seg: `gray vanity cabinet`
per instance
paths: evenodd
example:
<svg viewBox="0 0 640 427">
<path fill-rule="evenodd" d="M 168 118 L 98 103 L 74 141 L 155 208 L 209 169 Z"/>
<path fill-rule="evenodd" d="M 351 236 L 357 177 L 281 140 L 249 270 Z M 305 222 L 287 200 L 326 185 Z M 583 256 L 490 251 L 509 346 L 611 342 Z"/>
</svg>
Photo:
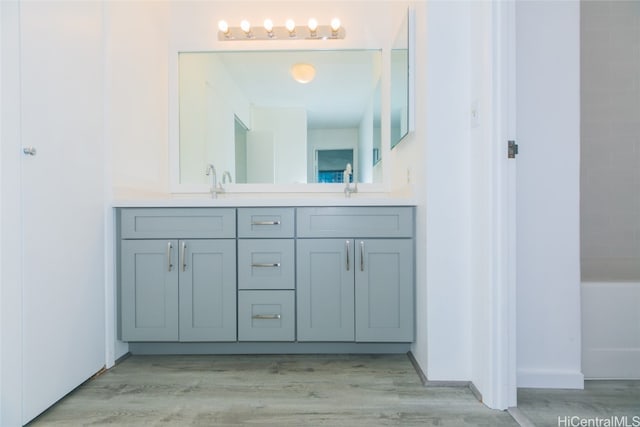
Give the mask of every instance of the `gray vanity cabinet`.
<svg viewBox="0 0 640 427">
<path fill-rule="evenodd" d="M 121 240 L 120 248 L 121 339 L 125 341 L 236 341 L 236 264 L 235 209 L 122 209 L 120 219 Z M 212 237 L 220 236 L 234 238 L 196 238 L 201 236 Z M 179 239 L 180 234 L 190 238 Z"/>
<path fill-rule="evenodd" d="M 337 207 L 333 208 L 298 208 L 297 213 L 297 299 L 298 341 L 408 342 L 414 341 L 414 264 L 413 209 L 409 207 Z"/>
</svg>

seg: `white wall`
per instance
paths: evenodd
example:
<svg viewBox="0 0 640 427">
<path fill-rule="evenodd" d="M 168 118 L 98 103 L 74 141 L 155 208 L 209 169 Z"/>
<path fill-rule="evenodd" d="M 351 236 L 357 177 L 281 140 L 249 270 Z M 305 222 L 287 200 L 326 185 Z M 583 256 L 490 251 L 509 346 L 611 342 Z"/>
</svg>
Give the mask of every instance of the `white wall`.
<svg viewBox="0 0 640 427">
<path fill-rule="evenodd" d="M 132 188 L 143 191 L 167 193 L 169 189 L 168 168 L 168 77 L 169 55 L 168 45 L 169 27 L 169 2 L 126 2 L 110 1 L 105 3 L 106 26 L 105 31 L 107 55 L 107 84 L 110 88 L 109 101 L 106 106 L 109 119 L 108 131 L 113 143 L 113 176 L 113 188 Z"/>
<path fill-rule="evenodd" d="M 548 387 L 583 388 L 581 361 L 579 218 L 580 67 L 579 22 L 580 10 L 578 1 L 552 2 L 531 1 L 517 3 L 517 134 L 520 153 L 518 159 L 517 242 L 517 356 L 518 387 Z"/>
<path fill-rule="evenodd" d="M 470 37 L 469 2 L 434 2 L 428 4 L 426 24 L 417 20 L 417 27 L 426 26 L 426 69 L 418 69 L 417 80 L 426 78 L 426 94 L 417 93 L 416 103 L 425 103 L 425 116 L 416 115 L 416 126 L 425 122 L 426 165 L 426 256 L 425 261 L 426 271 L 427 355 L 419 353 L 421 363 L 426 357 L 428 378 L 432 380 L 469 380 L 471 376 L 470 291 L 470 220 L 469 191 L 470 175 L 469 138 L 470 54 L 469 45 Z M 425 309 L 424 301 L 419 301 L 421 308 Z"/>
</svg>

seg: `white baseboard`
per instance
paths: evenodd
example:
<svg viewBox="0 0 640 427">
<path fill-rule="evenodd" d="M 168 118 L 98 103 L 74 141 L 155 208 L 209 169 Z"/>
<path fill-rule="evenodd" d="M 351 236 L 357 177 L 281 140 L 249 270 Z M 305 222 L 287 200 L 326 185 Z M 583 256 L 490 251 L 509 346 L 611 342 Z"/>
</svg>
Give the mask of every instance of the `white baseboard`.
<svg viewBox="0 0 640 427">
<path fill-rule="evenodd" d="M 582 368 L 586 378 L 591 379 L 640 379 L 640 282 L 583 282 L 581 287 L 582 313 Z"/>
<path fill-rule="evenodd" d="M 543 370 L 535 370 L 519 369 L 517 372 L 517 388 L 548 388 L 571 389 L 584 389 L 584 377 L 582 373 L 577 371 Z"/>
</svg>

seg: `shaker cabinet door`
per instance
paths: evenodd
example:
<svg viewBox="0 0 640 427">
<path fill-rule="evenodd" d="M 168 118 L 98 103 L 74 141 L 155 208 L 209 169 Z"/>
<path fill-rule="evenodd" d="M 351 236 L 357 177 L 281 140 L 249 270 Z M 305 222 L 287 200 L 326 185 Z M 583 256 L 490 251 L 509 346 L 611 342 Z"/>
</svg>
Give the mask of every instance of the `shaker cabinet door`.
<svg viewBox="0 0 640 427">
<path fill-rule="evenodd" d="M 354 263 L 353 240 L 337 239 L 299 239 L 297 243 L 297 337 L 298 341 L 354 341 Z"/>
<path fill-rule="evenodd" d="M 356 279 L 356 342 L 411 342 L 414 338 L 414 300 L 413 296 L 414 258 L 413 241 L 408 239 L 368 239 L 355 241 L 356 261 L 355 275 Z"/>
<path fill-rule="evenodd" d="M 236 240 L 224 239 L 219 240 L 181 240 L 178 247 L 179 255 L 179 292 L 180 310 L 179 335 L 180 341 L 236 341 Z"/>
<path fill-rule="evenodd" d="M 178 341 L 178 277 L 177 240 L 123 240 L 121 250 L 121 336 L 123 341 Z"/>
</svg>

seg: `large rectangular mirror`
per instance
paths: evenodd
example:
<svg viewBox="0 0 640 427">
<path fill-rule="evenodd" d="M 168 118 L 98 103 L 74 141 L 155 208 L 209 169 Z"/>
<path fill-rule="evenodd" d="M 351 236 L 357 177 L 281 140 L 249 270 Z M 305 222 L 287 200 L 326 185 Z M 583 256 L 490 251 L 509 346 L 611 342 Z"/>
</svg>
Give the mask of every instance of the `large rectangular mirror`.
<svg viewBox="0 0 640 427">
<path fill-rule="evenodd" d="M 236 183 L 271 183 L 275 184 L 341 182 L 346 163 L 352 163 L 355 182 L 381 182 L 380 86 L 381 72 L 381 52 L 377 50 L 356 50 L 330 51 L 311 50 L 307 51 L 254 51 L 186 52 L 179 54 L 179 175 L 181 184 L 206 184 L 205 165 L 214 163 L 219 176 Z"/>
</svg>

